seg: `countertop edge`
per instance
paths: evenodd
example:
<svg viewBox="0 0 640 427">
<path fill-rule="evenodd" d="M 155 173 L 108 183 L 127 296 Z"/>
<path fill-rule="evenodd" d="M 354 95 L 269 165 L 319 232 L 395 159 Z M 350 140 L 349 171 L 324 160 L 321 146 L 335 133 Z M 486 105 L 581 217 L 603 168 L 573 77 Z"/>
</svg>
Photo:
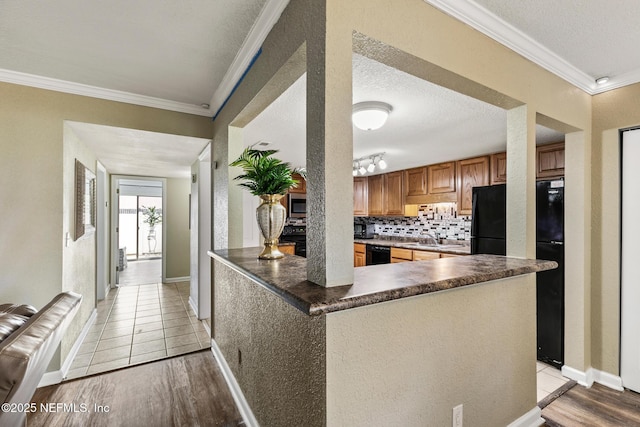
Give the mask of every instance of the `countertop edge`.
<svg viewBox="0 0 640 427">
<path fill-rule="evenodd" d="M 472 285 L 486 283 L 492 281 L 543 271 L 558 267 L 557 263 L 553 261 L 547 261 L 548 265 L 541 265 L 508 269 L 493 273 L 462 276 L 454 279 L 447 279 L 435 281 L 425 284 L 415 285 L 368 294 L 364 297 L 357 297 L 346 300 L 333 301 L 322 303 L 311 303 L 309 309 L 310 315 L 320 315 L 385 302 L 421 295 L 426 295 Z M 375 302 L 370 302 L 371 298 L 375 298 Z M 435 287 L 440 289 L 431 289 Z"/>
<path fill-rule="evenodd" d="M 213 259 L 220 262 L 233 270 L 242 274 L 257 284 L 261 286 L 270 292 L 278 296 L 291 305 L 305 314 L 312 315 L 312 305 L 298 298 L 294 295 L 281 288 L 276 286 L 247 270 L 223 256 L 217 254 L 211 250 L 206 253 Z"/>
<path fill-rule="evenodd" d="M 303 280 L 295 280 L 298 294 L 283 285 L 273 283 L 230 259 L 229 250 L 223 250 L 227 254 L 221 254 L 209 250 L 207 254 L 213 259 L 241 274 L 280 298 L 303 313 L 310 316 L 316 316 L 414 296 L 430 294 L 476 284 L 553 269 L 559 265 L 553 261 L 531 260 L 521 258 L 499 257 L 508 260 L 535 261 L 524 265 L 510 267 L 488 272 L 474 272 L 432 281 L 425 283 L 411 283 L 403 286 L 353 295 L 349 295 L 350 289 L 358 289 L 357 285 L 347 285 L 326 288 Z M 418 265 L 424 263 L 459 259 L 457 258 L 448 258 L 431 261 L 416 261 L 411 263 L 391 264 L 399 268 Z M 258 261 L 268 263 L 274 261 Z M 291 265 L 287 268 L 296 268 Z M 244 248 L 237 251 L 247 250 Z M 290 257 L 294 255 L 285 255 Z"/>
</svg>

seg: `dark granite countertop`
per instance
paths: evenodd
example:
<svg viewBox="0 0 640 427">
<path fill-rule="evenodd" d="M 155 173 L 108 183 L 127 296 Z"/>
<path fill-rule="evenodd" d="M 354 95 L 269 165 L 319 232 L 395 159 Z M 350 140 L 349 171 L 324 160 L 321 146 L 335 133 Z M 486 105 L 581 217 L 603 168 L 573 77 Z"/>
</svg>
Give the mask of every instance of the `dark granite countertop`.
<svg viewBox="0 0 640 427">
<path fill-rule="evenodd" d="M 406 249 L 427 251 L 445 253 L 459 255 L 469 255 L 471 252 L 469 242 L 466 242 L 458 244 L 440 244 L 436 245 L 426 244 L 422 244 L 419 240 L 413 239 L 391 238 L 375 238 L 371 239 L 354 239 L 354 243 L 369 244 L 373 245 L 394 247 Z"/>
<path fill-rule="evenodd" d="M 306 259 L 298 256 L 288 255 L 279 260 L 259 260 L 257 257 L 262 247 L 210 251 L 209 255 L 215 260 L 221 262 L 249 278 L 308 315 L 319 315 L 407 297 L 441 291 L 503 278 L 552 269 L 557 267 L 557 263 L 552 261 L 530 260 L 493 255 L 473 255 L 462 257 L 444 258 L 432 260 L 368 266 L 354 269 L 354 284 L 327 288 L 318 285 L 306 280 Z"/>
</svg>

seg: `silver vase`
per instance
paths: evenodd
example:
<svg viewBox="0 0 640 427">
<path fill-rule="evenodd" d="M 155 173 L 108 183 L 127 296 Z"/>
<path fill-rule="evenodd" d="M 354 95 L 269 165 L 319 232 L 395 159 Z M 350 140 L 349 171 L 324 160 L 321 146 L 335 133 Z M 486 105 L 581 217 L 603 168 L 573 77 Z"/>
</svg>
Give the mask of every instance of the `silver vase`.
<svg viewBox="0 0 640 427">
<path fill-rule="evenodd" d="M 284 254 L 278 249 L 278 240 L 283 230 L 286 218 L 286 210 L 283 205 L 279 202 L 283 195 L 277 194 L 268 194 L 259 196 L 263 202 L 257 207 L 256 216 L 259 228 L 265 240 L 263 250 L 258 257 L 261 259 L 276 259 L 283 258 Z"/>
</svg>

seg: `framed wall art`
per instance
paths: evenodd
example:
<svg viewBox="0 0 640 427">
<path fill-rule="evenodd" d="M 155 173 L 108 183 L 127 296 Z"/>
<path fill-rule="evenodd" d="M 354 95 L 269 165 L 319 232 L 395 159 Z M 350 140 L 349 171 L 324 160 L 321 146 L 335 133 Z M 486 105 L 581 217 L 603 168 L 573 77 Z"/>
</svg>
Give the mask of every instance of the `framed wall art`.
<svg viewBox="0 0 640 427">
<path fill-rule="evenodd" d="M 84 166 L 80 161 L 76 159 L 75 164 L 75 229 L 74 240 L 78 240 L 81 237 L 89 235 L 95 231 L 96 217 L 96 175 L 89 169 Z"/>
</svg>

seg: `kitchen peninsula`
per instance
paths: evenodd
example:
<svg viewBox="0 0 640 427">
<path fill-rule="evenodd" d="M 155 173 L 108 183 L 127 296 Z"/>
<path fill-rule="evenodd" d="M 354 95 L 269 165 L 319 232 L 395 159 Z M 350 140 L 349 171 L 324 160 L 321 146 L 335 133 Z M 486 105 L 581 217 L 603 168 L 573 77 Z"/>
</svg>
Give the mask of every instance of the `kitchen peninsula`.
<svg viewBox="0 0 640 427">
<path fill-rule="evenodd" d="M 257 420 L 262 425 L 351 425 L 446 425 L 451 423 L 451 409 L 458 404 L 464 404 L 465 418 L 475 425 L 506 425 L 515 420 L 495 409 L 505 400 L 525 413 L 530 409 L 529 401 L 535 400 L 535 278 L 531 273 L 556 268 L 555 262 L 480 255 L 364 267 L 354 270 L 354 285 L 325 288 L 306 281 L 306 259 L 294 255 L 273 261 L 258 260 L 259 247 L 212 251 L 214 284 L 213 347 L 217 357 L 226 361 Z"/>
</svg>

